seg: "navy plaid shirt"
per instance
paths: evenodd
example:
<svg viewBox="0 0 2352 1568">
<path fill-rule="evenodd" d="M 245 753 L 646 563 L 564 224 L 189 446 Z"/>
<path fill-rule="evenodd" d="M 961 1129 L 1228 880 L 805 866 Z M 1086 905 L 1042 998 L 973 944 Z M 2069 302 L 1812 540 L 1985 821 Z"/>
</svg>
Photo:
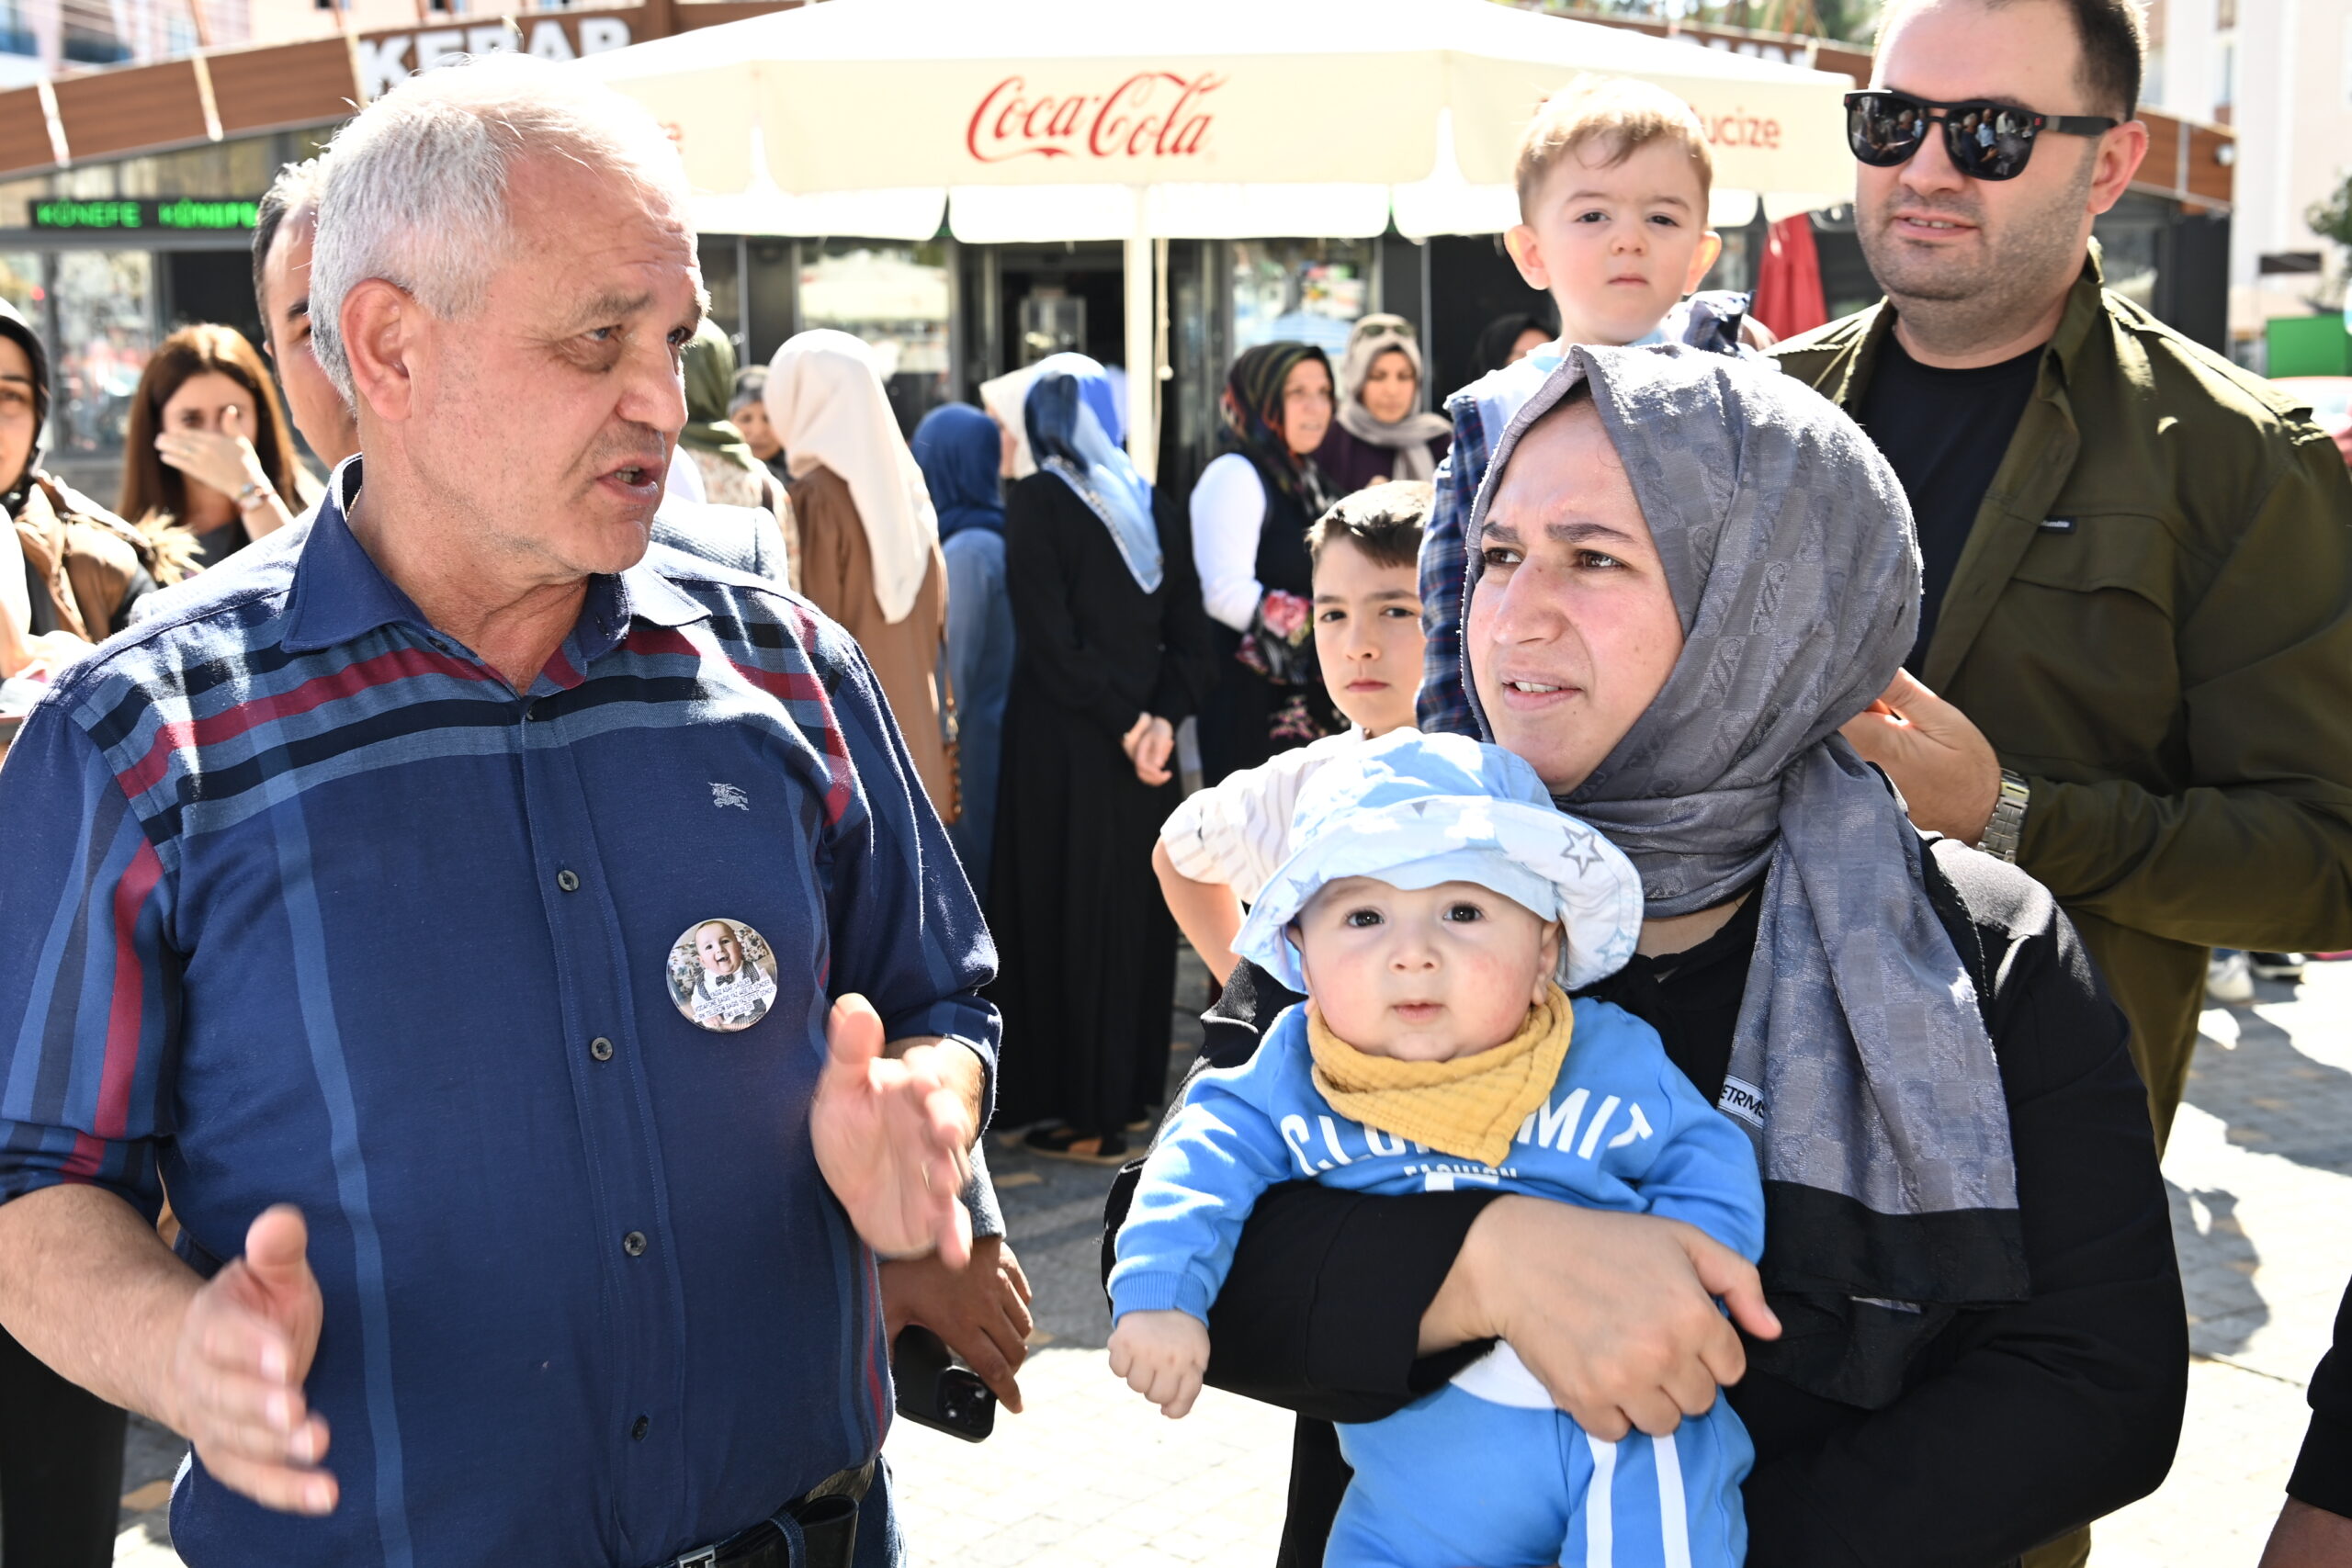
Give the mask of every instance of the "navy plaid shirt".
<svg viewBox="0 0 2352 1568">
<path fill-rule="evenodd" d="M 165 608 L 69 671 L 27 721 L 0 780 L 0 1201 L 63 1181 L 100 1185 L 153 1216 L 167 1190 L 193 1264 L 216 1269 L 268 1203 L 301 1206 L 326 1312 L 308 1397 L 330 1423 L 341 1506 L 324 1520 L 266 1513 L 191 1467 L 173 1498 L 175 1542 L 190 1564 L 554 1562 L 640 1568 L 750 1525 L 825 1476 L 877 1452 L 891 1406 L 875 1266 L 813 1163 L 808 1121 L 832 998 L 865 992 L 895 1038 L 935 1033 L 968 1041 L 993 1070 L 998 1019 L 978 994 L 994 962 L 976 906 L 860 652 L 844 632 L 773 585 L 659 547 L 624 574 L 594 579 L 571 637 L 525 694 L 434 627 L 369 559 L 345 525 L 356 462 L 307 533 L 166 594 Z M 733 1034 L 697 1029 L 673 1004 L 664 964 L 682 932 L 715 917 L 749 924 L 773 947 L 776 998 L 760 1022 Z"/>
</svg>

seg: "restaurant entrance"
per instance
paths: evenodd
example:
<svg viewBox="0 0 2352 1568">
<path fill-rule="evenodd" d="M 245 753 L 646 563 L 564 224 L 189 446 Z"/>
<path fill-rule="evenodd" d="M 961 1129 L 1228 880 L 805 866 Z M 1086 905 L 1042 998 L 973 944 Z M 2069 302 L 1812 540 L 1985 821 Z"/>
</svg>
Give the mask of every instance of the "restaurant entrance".
<svg viewBox="0 0 2352 1568">
<path fill-rule="evenodd" d="M 1124 256 L 1118 243 L 1062 243 L 976 247 L 972 251 L 981 307 L 981 342 L 975 345 L 983 378 L 1064 352 L 1078 352 L 1109 367 L 1125 359 Z"/>
</svg>

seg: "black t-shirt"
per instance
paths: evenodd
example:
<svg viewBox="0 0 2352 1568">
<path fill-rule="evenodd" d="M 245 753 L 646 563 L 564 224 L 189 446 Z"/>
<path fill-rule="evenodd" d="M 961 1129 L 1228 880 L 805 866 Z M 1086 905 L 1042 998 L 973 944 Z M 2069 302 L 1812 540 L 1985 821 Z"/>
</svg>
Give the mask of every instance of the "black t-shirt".
<svg viewBox="0 0 2352 1568">
<path fill-rule="evenodd" d="M 2035 384 L 2043 350 L 2041 346 L 1997 364 L 1965 369 L 1931 368 L 1912 358 L 1891 332 L 1886 334 L 1857 412 L 1857 419 L 1891 464 L 1913 508 L 1923 560 L 1923 600 L 1917 640 L 1905 666 L 1917 672 L 1934 632 L 1941 603 L 1989 485 L 1997 472 Z"/>
</svg>

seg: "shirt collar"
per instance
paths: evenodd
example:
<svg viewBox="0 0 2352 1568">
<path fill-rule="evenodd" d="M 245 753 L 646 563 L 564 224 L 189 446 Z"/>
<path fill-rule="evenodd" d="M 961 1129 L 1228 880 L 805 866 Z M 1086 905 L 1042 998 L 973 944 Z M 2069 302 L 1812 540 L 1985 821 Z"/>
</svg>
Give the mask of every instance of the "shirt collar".
<svg viewBox="0 0 2352 1568">
<path fill-rule="evenodd" d="M 622 626 L 630 616 L 661 626 L 673 628 L 709 617 L 709 609 L 665 576 L 653 564 L 654 547 L 650 547 L 647 557 L 612 580 L 618 589 Z"/>
<path fill-rule="evenodd" d="M 2048 344 L 2063 374 L 2071 378 L 2076 359 L 2083 350 L 2094 323 L 2103 313 L 2103 256 L 2098 241 L 2095 237 L 2089 242 L 2084 266 L 2071 289 L 2064 314 Z"/>
<path fill-rule="evenodd" d="M 407 594 L 385 576 L 350 531 L 346 515 L 359 491 L 362 458 L 355 455 L 335 468 L 299 557 L 282 645 L 290 653 L 313 652 L 345 643 L 382 626 L 406 622 L 424 631 L 428 622 Z"/>
<path fill-rule="evenodd" d="M 350 531 L 347 513 L 360 493 L 362 458 L 355 455 L 335 468 L 300 552 L 282 645 L 289 653 L 311 652 L 340 645 L 383 626 L 404 623 L 429 633 L 429 623 L 409 596 L 384 574 Z M 708 616 L 708 610 L 661 573 L 648 558 L 617 574 L 593 577 L 572 638 L 590 660 L 619 644 L 634 618 L 672 629 Z"/>
<path fill-rule="evenodd" d="M 2070 290 L 2061 321 L 2045 345 L 2045 365 L 2054 361 L 2061 378 L 2070 378 L 2094 323 L 2103 312 L 2103 254 L 2098 240 L 2094 236 L 2088 243 L 2085 262 Z M 1890 301 L 1883 299 L 1875 306 L 1844 376 L 1835 389 L 1833 400 L 1850 413 L 1859 404 L 1861 392 L 1869 384 L 1887 336 L 1893 330 L 1896 314 Z"/>
</svg>

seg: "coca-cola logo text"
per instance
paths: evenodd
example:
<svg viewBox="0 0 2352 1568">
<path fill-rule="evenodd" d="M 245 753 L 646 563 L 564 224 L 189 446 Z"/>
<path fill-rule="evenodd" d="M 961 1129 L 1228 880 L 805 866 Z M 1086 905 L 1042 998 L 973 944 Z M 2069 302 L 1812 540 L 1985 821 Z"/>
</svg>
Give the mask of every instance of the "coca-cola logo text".
<svg viewBox="0 0 2352 1568">
<path fill-rule="evenodd" d="M 1195 156 L 1201 153 L 1215 115 L 1202 102 L 1225 83 L 1225 78 L 1205 71 L 1191 79 L 1165 70 L 1135 73 L 1107 94 L 1032 94 L 1023 76 L 1009 76 L 993 86 L 978 106 L 967 126 L 967 149 L 978 163 L 999 163 L 1031 154 L 1050 160 L 1082 155 L 1099 159 Z"/>
</svg>

